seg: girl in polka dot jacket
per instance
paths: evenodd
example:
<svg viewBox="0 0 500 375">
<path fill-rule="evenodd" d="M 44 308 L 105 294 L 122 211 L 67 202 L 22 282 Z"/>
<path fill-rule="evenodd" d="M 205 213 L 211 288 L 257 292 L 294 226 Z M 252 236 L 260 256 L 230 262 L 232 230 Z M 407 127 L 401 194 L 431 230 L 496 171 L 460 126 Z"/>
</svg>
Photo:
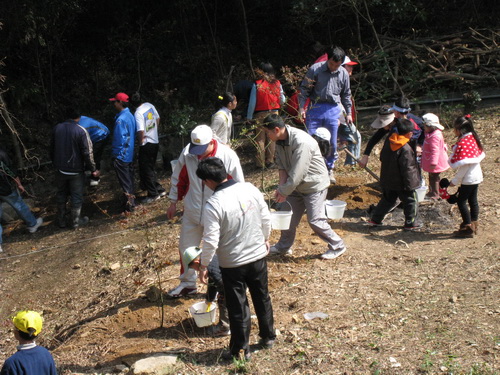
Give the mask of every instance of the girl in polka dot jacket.
<svg viewBox="0 0 500 375">
<path fill-rule="evenodd" d="M 459 186 L 458 191 L 458 199 L 457 203 L 463 220 L 458 231 L 454 232 L 455 237 L 470 238 L 477 234 L 479 207 L 477 198 L 478 186 L 483 180 L 483 174 L 479 163 L 486 157 L 479 137 L 475 131 L 473 125 L 470 114 L 456 119 L 454 123 L 454 130 L 458 140 L 452 149 L 452 153 L 449 159 L 450 166 L 456 171 L 456 175 L 451 181 L 450 186 Z"/>
</svg>

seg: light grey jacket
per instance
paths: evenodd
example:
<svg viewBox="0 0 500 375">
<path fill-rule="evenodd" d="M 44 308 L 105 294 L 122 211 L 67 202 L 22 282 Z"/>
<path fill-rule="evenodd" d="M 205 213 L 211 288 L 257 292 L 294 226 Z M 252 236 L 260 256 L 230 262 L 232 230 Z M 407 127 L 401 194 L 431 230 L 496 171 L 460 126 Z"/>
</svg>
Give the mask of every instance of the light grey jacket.
<svg viewBox="0 0 500 375">
<path fill-rule="evenodd" d="M 203 216 L 204 231 L 202 241 L 201 265 L 208 266 L 215 253 L 217 253 L 220 267 L 225 268 L 233 268 L 259 260 L 267 255 L 267 250 L 265 242 L 269 239 L 271 228 L 271 216 L 267 205 L 260 191 L 250 183 L 236 183 L 232 179 L 217 187 L 214 193 L 207 201 Z"/>
<path fill-rule="evenodd" d="M 305 194 L 309 194 L 321 191 L 327 188 L 330 184 L 327 169 L 319 148 L 317 141 L 304 131 L 286 125 L 286 129 L 288 133 L 288 139 L 276 142 L 276 163 L 279 169 L 283 169 L 288 173 L 288 178 L 286 182 L 278 187 L 278 191 L 283 195 L 288 196 L 295 190 L 300 193 Z"/>
</svg>

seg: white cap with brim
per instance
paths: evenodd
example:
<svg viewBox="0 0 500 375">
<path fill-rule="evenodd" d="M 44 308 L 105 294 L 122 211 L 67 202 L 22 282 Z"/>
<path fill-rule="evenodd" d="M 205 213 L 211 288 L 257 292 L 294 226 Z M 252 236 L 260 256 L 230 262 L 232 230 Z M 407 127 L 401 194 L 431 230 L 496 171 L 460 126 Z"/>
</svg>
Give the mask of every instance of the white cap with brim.
<svg viewBox="0 0 500 375">
<path fill-rule="evenodd" d="M 353 61 L 346 55 L 342 64 L 340 65 L 348 65 L 352 66 L 354 65 L 358 65 L 358 63 L 354 61 Z"/>
<path fill-rule="evenodd" d="M 331 139 L 331 135 L 330 131 L 327 128 L 323 127 L 319 127 L 321 128 L 317 128 L 314 134 L 320 138 L 325 140 L 330 141 Z"/>
<path fill-rule="evenodd" d="M 192 130 L 191 135 L 191 140 L 189 148 L 189 153 L 195 155 L 202 155 L 207 149 L 209 145 L 213 138 L 213 134 L 212 130 L 209 126 L 205 125 L 199 125 Z"/>
<path fill-rule="evenodd" d="M 372 122 L 371 127 L 376 129 L 380 129 L 386 126 L 391 124 L 394 120 L 395 116 L 393 112 L 388 114 L 378 114 L 376 119 Z"/>
<path fill-rule="evenodd" d="M 189 267 L 189 264 L 199 256 L 201 255 L 202 251 L 199 247 L 193 246 L 186 249 L 185 249 L 182 255 L 182 259 L 184 270 L 185 273 Z"/>
<path fill-rule="evenodd" d="M 440 124 L 438 116 L 432 113 L 427 113 L 422 117 L 424 125 L 426 125 L 430 127 L 434 127 L 440 130 L 444 130 L 444 126 L 443 126 Z"/>
</svg>

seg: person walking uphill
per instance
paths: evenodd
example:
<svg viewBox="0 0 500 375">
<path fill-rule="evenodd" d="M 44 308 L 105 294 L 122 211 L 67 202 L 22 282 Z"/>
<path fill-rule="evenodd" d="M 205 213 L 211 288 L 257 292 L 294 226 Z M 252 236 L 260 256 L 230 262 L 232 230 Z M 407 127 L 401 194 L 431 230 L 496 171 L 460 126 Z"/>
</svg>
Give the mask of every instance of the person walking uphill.
<svg viewBox="0 0 500 375">
<path fill-rule="evenodd" d="M 333 47 L 328 53 L 328 60 L 316 63 L 311 66 L 308 71 L 300 86 L 299 105 L 299 110 L 301 115 L 306 121 L 306 126 L 309 134 L 314 134 L 317 128 L 324 127 L 328 129 L 331 134 L 331 139 L 332 151 L 327 160 L 327 167 L 329 171 L 329 177 L 332 183 L 336 183 L 333 172 L 334 163 L 337 158 L 337 135 L 342 104 L 345 110 L 347 123 L 352 123 L 351 107 L 352 109 L 349 75 L 345 68 L 341 66 L 344 61 L 345 53 L 340 47 Z M 311 102 L 306 116 L 303 108 L 308 98 Z"/>
<path fill-rule="evenodd" d="M 96 168 L 93 156 L 92 142 L 88 133 L 83 127 L 79 125 L 80 115 L 77 111 L 70 109 L 67 115 L 69 119 L 55 126 L 52 135 L 50 150 L 51 160 L 56 170 L 55 180 L 57 191 L 56 195 L 57 213 L 57 223 L 60 228 L 66 227 L 66 204 L 68 196 L 70 196 L 71 206 L 71 226 L 75 229 L 88 223 L 88 216 L 81 217 L 81 211 L 83 203 L 83 196 L 85 176 L 84 172 L 89 169 L 93 178 L 99 177 L 99 173 Z"/>
<path fill-rule="evenodd" d="M 166 196 L 166 191 L 157 180 L 155 171 L 154 169 L 159 149 L 158 129 L 160 122 L 160 117 L 155 107 L 151 104 L 142 100 L 140 93 L 135 93 L 132 97 L 131 103 L 138 106 L 134 114 L 137 129 L 137 133 L 139 148 L 139 174 L 141 186 L 144 190 L 147 190 L 147 197 L 140 203 L 150 203 L 162 197 Z"/>
<path fill-rule="evenodd" d="M 6 359 L 0 372 L 0 375 L 57 375 L 57 372 L 53 357 L 47 349 L 37 345 L 35 341 L 42 329 L 43 323 L 42 317 L 36 311 L 19 311 L 13 318 L 12 321 L 14 328 L 14 338 L 18 341 L 17 352 L 10 357 Z"/>
<path fill-rule="evenodd" d="M 10 159 L 4 149 L 0 145 L 0 253 L 3 251 L 2 246 L 3 241 L 2 236 L 3 229 L 1 223 L 2 213 L 2 203 L 4 202 L 10 205 L 16 211 L 19 216 L 26 224 L 30 233 L 35 233 L 43 222 L 42 217 L 36 219 L 22 198 L 20 194 L 25 191 L 17 172 L 13 166 Z"/>
<path fill-rule="evenodd" d="M 269 63 L 261 63 L 257 72 L 259 76 L 252 88 L 248 107 L 247 120 L 251 120 L 253 117 L 257 121 L 257 125 L 260 125 L 265 117 L 272 113 L 277 114 L 282 105 L 285 101 L 284 93 L 280 81 L 276 79 L 273 66 Z M 274 167 L 275 147 L 274 143 L 270 141 L 265 132 L 259 127 L 257 127 L 255 141 L 257 146 L 256 163 L 256 167 L 261 169 Z"/>
<path fill-rule="evenodd" d="M 168 292 L 169 297 L 176 298 L 191 294 L 197 293 L 196 281 L 197 275 L 195 269 L 184 269 L 182 262 L 182 257 L 185 250 L 194 246 L 199 246 L 203 234 L 202 217 L 203 208 L 207 200 L 214 191 L 202 184 L 201 180 L 197 177 L 196 172 L 199 162 L 208 157 L 214 156 L 220 158 L 225 165 L 227 174 L 237 182 L 245 182 L 239 159 L 236 153 L 226 145 L 222 144 L 214 138 L 212 130 L 208 125 L 200 125 L 191 130 L 191 143 L 183 149 L 171 177 L 171 187 L 169 195 L 171 203 L 167 210 L 167 219 L 172 219 L 176 214 L 178 201 L 184 200 L 184 210 L 179 241 L 179 253 L 181 262 L 180 277 L 180 284 Z"/>
<path fill-rule="evenodd" d="M 229 316 L 231 336 L 228 352 L 222 356 L 226 359 L 237 357 L 243 352 L 245 360 L 250 358 L 249 338 L 251 326 L 250 312 L 246 292 L 249 289 L 259 326 L 260 346 L 270 348 L 274 345 L 275 337 L 273 311 L 268 289 L 268 276 L 266 256 L 269 250 L 270 222 L 270 213 L 261 193 L 256 187 L 249 183 L 240 183 L 228 179 L 225 166 L 220 159 L 215 157 L 205 159 L 199 163 L 196 174 L 214 193 L 208 200 L 204 208 L 202 250 L 199 277 L 201 282 L 207 283 L 207 269 L 214 255 L 217 254 L 223 281 L 227 308 Z"/>
<path fill-rule="evenodd" d="M 121 92 L 114 97 L 109 99 L 113 104 L 118 113 L 115 117 L 115 127 L 113 132 L 112 147 L 112 159 L 114 168 L 123 193 L 121 200 L 121 205 L 124 212 L 132 212 L 135 207 L 134 184 L 134 171 L 133 166 L 134 146 L 136 131 L 136 125 L 134 117 L 128 108 L 129 96 Z"/>
<path fill-rule="evenodd" d="M 314 138 L 305 132 L 285 124 L 281 117 L 273 114 L 265 118 L 263 127 L 270 139 L 276 142 L 276 161 L 279 171 L 279 185 L 274 196 L 277 202 L 287 201 L 291 205 L 293 212 L 289 229 L 281 231 L 281 236 L 279 242 L 271 248 L 270 253 L 275 255 L 280 254 L 291 254 L 296 231 L 305 210 L 309 225 L 320 238 L 328 244 L 328 249 L 321 257 L 325 259 L 333 259 L 343 254 L 346 250 L 344 242 L 331 228 L 326 217 L 324 205 L 327 193 L 327 189 L 330 184 L 327 170 L 317 142 Z"/>
</svg>

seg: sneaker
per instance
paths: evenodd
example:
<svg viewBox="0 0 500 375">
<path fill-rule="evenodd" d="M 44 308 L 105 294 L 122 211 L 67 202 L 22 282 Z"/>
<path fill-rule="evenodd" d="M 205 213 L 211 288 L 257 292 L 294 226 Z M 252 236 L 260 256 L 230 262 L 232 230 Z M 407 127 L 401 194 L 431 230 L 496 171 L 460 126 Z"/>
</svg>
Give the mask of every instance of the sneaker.
<svg viewBox="0 0 500 375">
<path fill-rule="evenodd" d="M 229 350 L 225 350 L 222 354 L 221 357 L 222 359 L 227 360 L 234 360 L 232 359 L 240 360 L 244 359 L 246 361 L 250 361 L 251 357 L 251 356 L 250 352 L 246 352 L 244 355 L 244 358 L 240 358 L 240 353 L 232 354 Z M 243 351 L 242 349 L 241 352 Z"/>
<path fill-rule="evenodd" d="M 411 224 L 405 224 L 403 228 L 406 231 L 413 231 L 421 229 L 423 226 L 423 224 L 419 222 L 415 222 Z"/>
<path fill-rule="evenodd" d="M 258 345 L 264 349 L 271 349 L 274 345 L 275 343 L 275 339 L 263 338 L 262 338 L 258 341 Z"/>
<path fill-rule="evenodd" d="M 167 196 L 167 192 L 164 190 L 163 190 L 159 192 L 159 197 L 162 198 L 166 196 Z"/>
<path fill-rule="evenodd" d="M 334 175 L 333 169 L 332 169 L 330 170 L 329 171 L 329 175 L 330 183 L 332 184 L 336 184 L 336 179 Z"/>
<path fill-rule="evenodd" d="M 4 252 L 3 251 L 1 244 L 0 245 L 0 253 Z"/>
<path fill-rule="evenodd" d="M 271 246 L 270 249 L 269 255 L 273 256 L 276 255 L 292 255 L 293 251 L 292 248 L 290 248 L 286 250 L 280 250 L 275 247 L 277 246 Z"/>
<path fill-rule="evenodd" d="M 98 186 L 100 181 L 99 180 L 95 180 L 91 179 L 90 182 L 90 186 L 93 187 Z"/>
<path fill-rule="evenodd" d="M 383 226 L 383 223 L 374 222 L 376 221 L 370 219 L 370 220 L 367 221 L 367 225 L 369 225 L 371 227 L 378 227 Z"/>
<path fill-rule="evenodd" d="M 35 233 L 42 224 L 43 222 L 43 218 L 40 217 L 36 220 L 36 224 L 33 226 L 27 228 L 30 233 Z"/>
<path fill-rule="evenodd" d="M 177 287 L 171 290 L 167 293 L 168 296 L 172 298 L 178 298 L 189 295 L 193 295 L 197 293 L 197 289 L 195 286 L 194 289 L 191 285 L 184 282 L 181 282 Z"/>
<path fill-rule="evenodd" d="M 143 204 L 148 204 L 156 201 L 160 199 L 160 195 L 153 197 L 149 197 L 149 196 L 142 199 L 140 203 Z"/>
<path fill-rule="evenodd" d="M 321 256 L 322 259 L 329 260 L 334 259 L 338 257 L 343 254 L 346 250 L 346 246 L 342 247 L 342 248 L 334 250 L 329 249 L 323 254 Z"/>
</svg>

